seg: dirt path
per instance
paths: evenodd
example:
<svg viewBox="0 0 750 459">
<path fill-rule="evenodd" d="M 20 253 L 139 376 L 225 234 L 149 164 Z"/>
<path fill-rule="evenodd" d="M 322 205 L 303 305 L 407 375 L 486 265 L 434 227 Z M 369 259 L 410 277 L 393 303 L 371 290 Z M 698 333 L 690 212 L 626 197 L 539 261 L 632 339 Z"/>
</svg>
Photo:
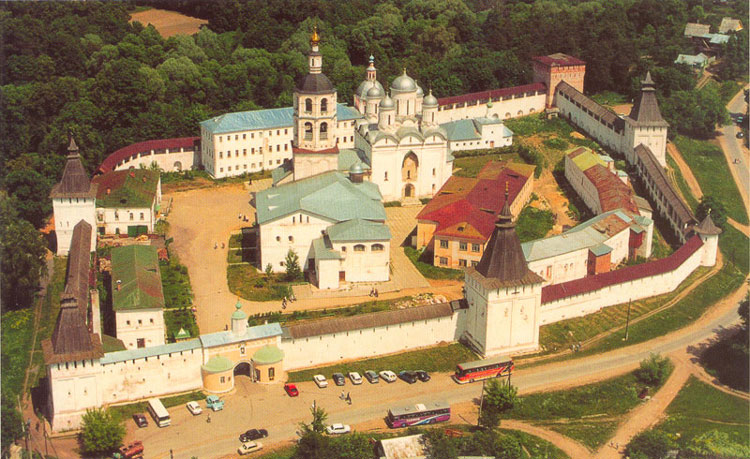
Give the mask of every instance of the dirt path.
<svg viewBox="0 0 750 459">
<path fill-rule="evenodd" d="M 562 232 L 565 225 L 572 227 L 579 224 L 568 215 L 569 201 L 562 193 L 553 175 L 549 170 L 545 170 L 539 178 L 535 179 L 534 190 L 536 194 L 544 204 L 541 206 L 535 206 L 552 211 L 555 216 L 555 220 L 553 229 L 550 234 L 558 234 Z"/>
<path fill-rule="evenodd" d="M 569 456 L 574 459 L 583 458 L 588 458 L 593 457 L 591 453 L 586 447 L 564 435 L 554 431 L 519 421 L 513 420 L 502 420 L 500 426 L 502 428 L 512 429 L 522 431 L 546 440 L 550 442 L 565 452 Z"/>
</svg>

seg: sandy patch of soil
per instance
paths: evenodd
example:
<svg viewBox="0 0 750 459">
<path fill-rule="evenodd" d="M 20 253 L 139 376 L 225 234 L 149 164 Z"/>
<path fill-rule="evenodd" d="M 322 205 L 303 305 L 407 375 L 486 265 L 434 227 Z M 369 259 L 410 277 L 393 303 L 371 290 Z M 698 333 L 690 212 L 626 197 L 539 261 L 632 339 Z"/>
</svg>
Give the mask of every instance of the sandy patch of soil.
<svg viewBox="0 0 750 459">
<path fill-rule="evenodd" d="M 157 9 L 148 10 L 132 14 L 130 22 L 138 21 L 144 24 L 149 24 L 153 25 L 163 38 L 167 38 L 176 35 L 191 35 L 198 32 L 201 26 L 208 23 L 208 20 L 190 17 L 176 12 Z"/>
</svg>

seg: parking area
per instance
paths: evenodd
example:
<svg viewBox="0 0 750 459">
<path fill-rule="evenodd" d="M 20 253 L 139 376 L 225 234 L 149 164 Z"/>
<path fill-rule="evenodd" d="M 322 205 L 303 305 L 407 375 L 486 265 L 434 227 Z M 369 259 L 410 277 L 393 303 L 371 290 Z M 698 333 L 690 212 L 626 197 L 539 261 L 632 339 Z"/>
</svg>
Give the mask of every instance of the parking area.
<svg viewBox="0 0 750 459">
<path fill-rule="evenodd" d="M 170 450 L 174 458 L 206 457 L 217 458 L 235 457 L 240 434 L 251 428 L 263 428 L 268 430 L 269 436 L 258 441 L 267 445 L 293 440 L 300 422 L 310 422 L 310 408 L 314 402 L 328 412 L 328 423 L 348 423 L 352 415 L 357 418 L 370 420 L 386 417 L 386 406 L 403 404 L 402 400 L 440 392 L 457 387 L 447 374 L 433 374 L 430 382 L 409 384 L 399 379 L 395 382 L 371 384 L 365 380 L 362 385 L 352 385 L 348 377 L 344 387 L 335 386 L 330 374 L 326 374 L 328 387 L 320 389 L 311 381 L 297 384 L 300 396 L 290 397 L 285 393 L 282 381 L 276 384 L 264 385 L 251 382 L 248 377 L 237 376 L 235 391 L 221 398 L 226 402 L 223 411 L 214 412 L 206 409 L 205 401 L 199 401 L 204 413 L 193 416 L 184 405 L 169 408 L 172 425 L 165 428 L 157 428 L 149 415 L 149 427 L 138 429 L 132 420 L 127 421 L 128 434 L 125 442 L 142 440 L 148 458 L 170 458 Z M 364 423 L 369 430 L 387 428 L 383 420 Z M 352 404 L 340 398 L 342 390 L 350 395 Z M 210 414 L 211 422 L 206 421 Z"/>
</svg>

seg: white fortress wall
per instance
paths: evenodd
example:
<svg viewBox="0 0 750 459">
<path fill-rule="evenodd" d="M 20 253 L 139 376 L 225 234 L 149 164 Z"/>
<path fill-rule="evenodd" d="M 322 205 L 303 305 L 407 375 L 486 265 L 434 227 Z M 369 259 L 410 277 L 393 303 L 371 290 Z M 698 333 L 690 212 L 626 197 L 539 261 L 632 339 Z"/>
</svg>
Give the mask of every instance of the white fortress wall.
<svg viewBox="0 0 750 459">
<path fill-rule="evenodd" d="M 145 152 L 135 154 L 117 163 L 114 170 L 124 170 L 132 167 L 137 168 L 143 167 L 150 168 L 154 162 L 162 171 L 169 172 L 189 170 L 196 168 L 201 164 L 199 151 L 194 151 L 190 149 L 181 148 L 174 151 L 166 149 L 166 151 L 152 150 Z"/>
<path fill-rule="evenodd" d="M 498 100 L 493 100 L 490 107 L 488 109 L 488 100 L 476 100 L 445 105 L 440 105 L 436 114 L 436 122 L 440 124 L 456 120 L 483 117 L 505 119 L 522 116 L 544 111 L 546 95 L 545 91 L 538 91 L 531 93 L 523 93 L 510 96 L 504 96 Z"/>
<path fill-rule="evenodd" d="M 589 112 L 583 107 L 578 106 L 575 102 L 569 99 L 567 95 L 558 91 L 556 98 L 556 103 L 561 114 L 596 140 L 599 144 L 622 154 L 627 154 L 623 146 L 624 142 L 624 134 L 623 130 L 617 130 L 614 126 L 610 127 L 605 124 L 593 114 Z"/>
</svg>

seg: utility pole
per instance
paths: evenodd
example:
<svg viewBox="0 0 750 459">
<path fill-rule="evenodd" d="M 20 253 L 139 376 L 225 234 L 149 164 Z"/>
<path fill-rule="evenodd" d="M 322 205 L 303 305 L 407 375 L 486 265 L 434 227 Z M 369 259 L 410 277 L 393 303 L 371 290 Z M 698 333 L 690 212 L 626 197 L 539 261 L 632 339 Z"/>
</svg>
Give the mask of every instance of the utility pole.
<svg viewBox="0 0 750 459">
<path fill-rule="evenodd" d="M 628 309 L 626 323 L 626 327 L 624 340 L 626 341 L 628 339 L 629 333 L 629 322 L 631 311 L 632 299 L 630 299 L 628 305 Z"/>
<path fill-rule="evenodd" d="M 482 384 L 482 389 L 480 397 L 479 411 L 477 425 L 478 427 L 480 424 L 481 414 L 482 410 L 484 393 L 485 391 L 485 387 L 486 379 L 483 379 Z"/>
</svg>

